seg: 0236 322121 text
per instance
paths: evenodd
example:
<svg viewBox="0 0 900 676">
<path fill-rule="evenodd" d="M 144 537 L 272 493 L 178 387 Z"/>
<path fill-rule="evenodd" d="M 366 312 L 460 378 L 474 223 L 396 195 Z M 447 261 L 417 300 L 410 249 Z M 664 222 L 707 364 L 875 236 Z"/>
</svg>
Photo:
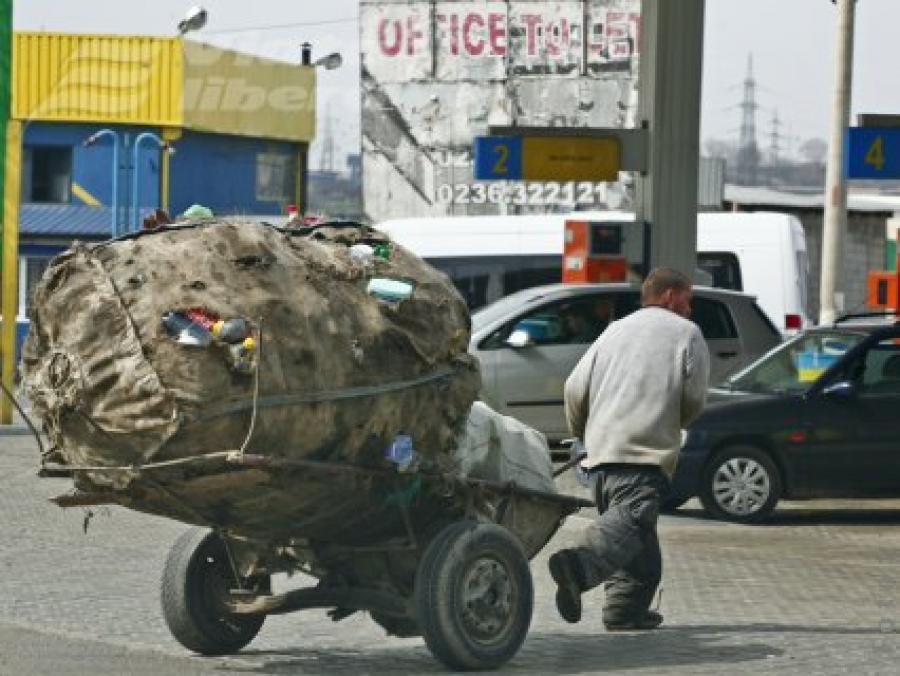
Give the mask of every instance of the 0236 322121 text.
<svg viewBox="0 0 900 676">
<path fill-rule="evenodd" d="M 436 192 L 438 201 L 442 203 L 461 204 L 507 204 L 521 206 L 571 205 L 586 205 L 595 204 L 602 195 L 603 183 L 583 182 L 473 182 L 452 184 L 446 183 L 439 185 Z"/>
</svg>

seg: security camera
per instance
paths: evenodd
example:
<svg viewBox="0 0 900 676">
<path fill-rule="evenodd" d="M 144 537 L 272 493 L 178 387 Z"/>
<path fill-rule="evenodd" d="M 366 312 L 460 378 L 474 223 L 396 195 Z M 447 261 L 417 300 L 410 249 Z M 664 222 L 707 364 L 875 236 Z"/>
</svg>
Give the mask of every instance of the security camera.
<svg viewBox="0 0 900 676">
<path fill-rule="evenodd" d="M 178 25 L 179 34 L 184 35 L 189 32 L 199 30 L 205 26 L 207 19 L 207 11 L 200 6 L 194 6 L 188 10 L 184 19 Z"/>
</svg>

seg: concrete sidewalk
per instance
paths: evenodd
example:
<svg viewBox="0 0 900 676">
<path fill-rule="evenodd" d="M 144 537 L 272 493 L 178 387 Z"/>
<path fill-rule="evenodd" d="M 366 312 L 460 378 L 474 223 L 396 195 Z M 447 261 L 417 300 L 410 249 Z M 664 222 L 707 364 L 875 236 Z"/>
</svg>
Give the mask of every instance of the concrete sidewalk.
<svg viewBox="0 0 900 676">
<path fill-rule="evenodd" d="M 9 436 L 16 436 L 33 435 L 32 430 L 17 409 L 13 407 L 12 424 L 0 424 L 0 437 Z M 31 419 L 31 423 L 40 431 L 40 423 L 32 413 L 28 404 L 17 399 L 18 406 L 23 409 L 26 414 Z M 0 398 L 6 397 L 6 393 L 0 389 Z"/>
</svg>

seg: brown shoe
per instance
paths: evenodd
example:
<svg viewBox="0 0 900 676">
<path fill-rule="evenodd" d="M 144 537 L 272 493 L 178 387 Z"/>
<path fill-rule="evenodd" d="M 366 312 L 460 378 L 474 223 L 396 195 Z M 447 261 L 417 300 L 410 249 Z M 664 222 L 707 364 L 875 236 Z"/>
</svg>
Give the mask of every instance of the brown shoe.
<svg viewBox="0 0 900 676">
<path fill-rule="evenodd" d="M 663 623 L 663 615 L 653 610 L 647 610 L 644 615 L 636 618 L 609 620 L 604 619 L 604 623 L 606 630 L 611 632 L 624 631 L 644 631 L 656 629 Z"/>
<path fill-rule="evenodd" d="M 549 560 L 549 569 L 552 577 L 558 586 L 556 594 L 556 603 L 559 614 L 566 622 L 573 623 L 579 622 L 582 616 L 581 593 L 583 589 L 583 577 L 581 563 L 576 553 L 570 550 L 561 550 L 551 556 Z"/>
</svg>

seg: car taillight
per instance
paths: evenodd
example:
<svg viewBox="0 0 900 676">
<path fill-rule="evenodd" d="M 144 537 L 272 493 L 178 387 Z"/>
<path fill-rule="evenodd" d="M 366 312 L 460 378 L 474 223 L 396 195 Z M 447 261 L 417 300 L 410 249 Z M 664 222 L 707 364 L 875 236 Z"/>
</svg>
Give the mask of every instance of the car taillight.
<svg viewBox="0 0 900 676">
<path fill-rule="evenodd" d="M 793 330 L 797 330 L 802 328 L 802 319 L 800 315 L 796 314 L 785 314 L 785 325 L 786 329 Z"/>
</svg>

